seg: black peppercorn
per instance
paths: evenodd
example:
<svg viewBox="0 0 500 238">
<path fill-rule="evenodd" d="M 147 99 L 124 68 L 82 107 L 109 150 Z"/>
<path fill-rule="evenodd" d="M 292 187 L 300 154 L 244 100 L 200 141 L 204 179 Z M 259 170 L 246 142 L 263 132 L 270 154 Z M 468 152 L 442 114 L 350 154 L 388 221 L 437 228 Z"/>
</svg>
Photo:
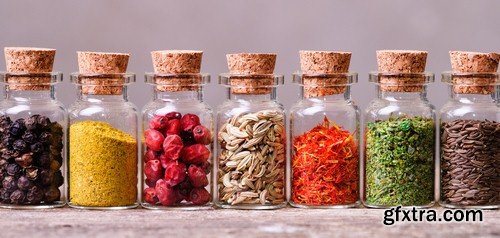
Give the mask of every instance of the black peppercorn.
<svg viewBox="0 0 500 238">
<path fill-rule="evenodd" d="M 33 144 L 30 147 L 32 152 L 37 153 L 41 152 L 44 148 L 43 144 L 39 142 L 37 142 Z"/>
<path fill-rule="evenodd" d="M 52 136 L 53 135 L 49 132 L 42 132 L 39 137 L 39 141 L 46 144 L 51 142 L 50 141 Z"/>
<path fill-rule="evenodd" d="M 16 204 L 20 204 L 24 203 L 26 196 L 24 192 L 20 190 L 15 190 L 10 196 L 11 203 Z"/>
<path fill-rule="evenodd" d="M 38 124 L 41 128 L 42 129 L 49 129 L 49 128 L 51 124 L 51 122 L 49 118 L 44 116 L 39 116 L 37 122 L 38 120 Z"/>
<path fill-rule="evenodd" d="M 31 116 L 26 120 L 25 125 L 27 129 L 27 130 L 31 130 L 33 131 L 37 129 L 38 123 L 38 119 L 39 115 L 33 115 Z"/>
<path fill-rule="evenodd" d="M 17 189 L 17 184 L 15 178 L 12 176 L 7 176 L 3 179 L 2 183 L 2 187 L 7 191 L 11 192 Z"/>
<path fill-rule="evenodd" d="M 61 163 L 60 163 L 56 160 L 51 160 L 50 165 L 50 170 L 55 171 L 60 171 L 61 165 L 62 167 Z"/>
<path fill-rule="evenodd" d="M 21 119 L 16 120 L 11 126 L 9 131 L 11 135 L 15 136 L 17 137 L 22 135 L 26 129 L 24 121 L 25 120 L 21 118 Z"/>
<path fill-rule="evenodd" d="M 14 150 L 21 152 L 23 152 L 27 150 L 28 146 L 24 140 L 20 139 L 19 139 L 15 141 L 14 140 L 13 146 Z"/>
<path fill-rule="evenodd" d="M 12 122 L 10 118 L 10 117 L 3 115 L 1 116 L 0 117 L 0 132 L 6 131 L 4 130 L 11 126 Z"/>
<path fill-rule="evenodd" d="M 47 153 L 43 153 L 39 155 L 36 160 L 38 165 L 43 168 L 50 168 L 51 163 L 51 159 L 49 154 Z"/>
<path fill-rule="evenodd" d="M 45 193 L 45 201 L 49 203 L 60 200 L 61 193 L 59 189 L 57 187 L 51 186 Z"/>
<path fill-rule="evenodd" d="M 26 153 L 21 156 L 16 158 L 15 159 L 16 163 L 20 166 L 24 168 L 31 166 L 33 159 L 33 154 L 31 153 Z"/>
<path fill-rule="evenodd" d="M 43 199 L 44 195 L 44 192 L 39 187 L 35 186 L 34 186 L 28 190 L 26 198 L 27 202 L 31 204 L 36 204 L 40 203 Z"/>
<path fill-rule="evenodd" d="M 53 178 L 52 185 L 56 187 L 58 187 L 62 185 L 63 185 L 64 181 L 64 179 L 62 175 L 62 172 L 60 170 L 56 171 L 53 175 Z"/>
<path fill-rule="evenodd" d="M 39 180 L 40 184 L 45 185 L 51 185 L 51 184 L 53 180 L 53 173 L 49 172 L 51 171 L 47 169 L 41 169 L 39 173 Z"/>
<path fill-rule="evenodd" d="M 35 167 L 28 167 L 30 168 L 26 168 L 26 176 L 28 179 L 33 181 L 37 179 L 39 175 L 39 169 Z"/>
<path fill-rule="evenodd" d="M 17 187 L 22 190 L 25 191 L 26 191 L 32 187 L 33 186 L 33 182 L 29 180 L 26 176 L 22 176 L 18 178 L 17 183 Z"/>
<path fill-rule="evenodd" d="M 21 172 L 21 168 L 18 164 L 14 163 L 11 163 L 13 164 L 8 164 L 6 168 L 6 171 L 8 175 L 18 177 L 22 171 Z"/>
<path fill-rule="evenodd" d="M 2 188 L 1 190 L 0 188 L 0 198 L 1 202 L 6 203 L 10 203 L 10 198 L 11 192 L 7 190 Z"/>
<path fill-rule="evenodd" d="M 5 148 L 11 149 L 13 146 L 14 140 L 15 142 L 15 137 L 13 136 L 9 133 L 10 134 L 4 135 L 3 136 L 1 140 L 1 145 L 4 149 Z"/>
<path fill-rule="evenodd" d="M 35 143 L 37 141 L 37 137 L 36 134 L 31 131 L 29 131 L 25 132 L 22 136 L 22 138 L 26 143 L 31 144 Z"/>
</svg>

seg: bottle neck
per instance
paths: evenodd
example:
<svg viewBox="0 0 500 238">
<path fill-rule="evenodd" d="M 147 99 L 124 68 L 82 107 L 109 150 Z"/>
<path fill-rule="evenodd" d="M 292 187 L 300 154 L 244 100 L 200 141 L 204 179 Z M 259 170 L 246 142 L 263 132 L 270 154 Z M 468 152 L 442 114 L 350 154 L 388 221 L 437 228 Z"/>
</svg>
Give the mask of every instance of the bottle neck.
<svg viewBox="0 0 500 238">
<path fill-rule="evenodd" d="M 50 87 L 50 90 L 39 90 L 35 91 L 29 90 L 9 90 L 7 85 L 6 87 L 5 85 L 5 97 L 7 100 L 24 101 L 41 101 L 54 100 L 55 98 L 55 91 L 53 86 Z"/>
<path fill-rule="evenodd" d="M 494 103 L 499 100 L 498 99 L 498 95 L 496 93 L 488 94 L 461 94 L 452 92 L 451 95 L 452 100 L 457 101 L 461 103 L 471 104 L 474 103 Z"/>
<path fill-rule="evenodd" d="M 304 88 L 302 85 L 300 95 L 302 99 L 316 101 L 335 102 L 335 101 L 342 102 L 351 101 L 351 97 L 350 88 L 348 85 L 345 89 L 344 92 L 334 93 L 330 95 L 318 96 L 307 96 L 304 92 Z"/>
<path fill-rule="evenodd" d="M 381 90 L 379 86 L 378 91 L 378 98 L 390 101 L 414 101 L 418 100 L 423 101 L 427 101 L 427 94 L 426 89 L 421 90 L 423 91 L 417 92 L 393 92 Z"/>
<path fill-rule="evenodd" d="M 238 94 L 231 92 L 230 88 L 229 90 L 229 99 L 232 100 L 252 101 L 258 102 L 259 101 L 271 101 L 276 100 L 276 93 L 274 89 L 273 89 L 271 93 L 265 94 Z"/>
<path fill-rule="evenodd" d="M 153 98 L 154 100 L 173 101 L 182 101 L 186 100 L 187 101 L 191 101 L 195 100 L 202 101 L 203 97 L 202 90 L 194 91 L 182 91 L 174 92 L 166 91 L 162 91 L 155 89 L 154 88 Z"/>
<path fill-rule="evenodd" d="M 110 95 L 106 94 L 100 94 L 84 93 L 81 86 L 79 86 L 78 89 L 78 99 L 84 101 L 92 102 L 93 103 L 114 102 L 127 102 L 128 98 L 127 87 L 124 86 L 120 93 Z"/>
</svg>

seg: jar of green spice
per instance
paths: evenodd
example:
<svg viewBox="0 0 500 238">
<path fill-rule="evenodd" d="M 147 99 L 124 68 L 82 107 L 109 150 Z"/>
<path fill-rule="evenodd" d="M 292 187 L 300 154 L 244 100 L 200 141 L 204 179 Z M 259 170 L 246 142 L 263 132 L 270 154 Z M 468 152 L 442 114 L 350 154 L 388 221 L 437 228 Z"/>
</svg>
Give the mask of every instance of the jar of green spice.
<svg viewBox="0 0 500 238">
<path fill-rule="evenodd" d="M 69 119 L 70 123 L 69 138 L 68 181 L 69 180 L 68 203 L 71 207 L 91 209 L 114 209 L 133 208 L 138 206 L 138 162 L 137 111 L 134 105 L 127 100 L 127 85 L 135 80 L 135 75 L 126 72 L 129 55 L 118 53 L 108 53 L 78 52 L 79 72 L 71 74 L 71 80 L 78 86 L 78 99 L 69 109 Z"/>
<path fill-rule="evenodd" d="M 381 208 L 399 206 L 431 207 L 434 203 L 435 149 L 435 113 L 434 108 L 428 101 L 426 95 L 426 85 L 434 80 L 434 74 L 424 72 L 427 52 L 421 51 L 377 51 L 378 72 L 370 72 L 370 81 L 377 84 L 378 98 L 371 102 L 365 113 L 365 132 L 364 161 L 363 202 L 366 207 Z"/>
</svg>

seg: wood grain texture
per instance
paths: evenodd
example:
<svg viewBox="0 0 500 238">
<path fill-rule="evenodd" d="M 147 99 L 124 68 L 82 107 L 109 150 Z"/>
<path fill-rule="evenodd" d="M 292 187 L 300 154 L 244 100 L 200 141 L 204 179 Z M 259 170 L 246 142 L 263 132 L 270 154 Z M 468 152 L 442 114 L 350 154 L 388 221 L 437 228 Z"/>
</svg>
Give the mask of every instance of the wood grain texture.
<svg viewBox="0 0 500 238">
<path fill-rule="evenodd" d="M 188 238 L 207 237 L 273 237 L 386 237 L 452 237 L 500 237 L 500 211 L 483 211 L 485 221 L 472 223 L 402 223 L 391 226 L 383 226 L 383 210 L 355 209 L 331 210 L 310 210 L 289 208 L 273 211 L 212 210 L 200 211 L 151 211 L 143 209 L 139 209 L 120 211 L 90 211 L 65 208 L 59 209 L 33 211 L 11 210 L 0 210 L 0 237 L 104 237 L 108 238 L 125 237 L 184 237 Z M 444 209 L 438 208 L 438 214 L 442 213 Z"/>
</svg>

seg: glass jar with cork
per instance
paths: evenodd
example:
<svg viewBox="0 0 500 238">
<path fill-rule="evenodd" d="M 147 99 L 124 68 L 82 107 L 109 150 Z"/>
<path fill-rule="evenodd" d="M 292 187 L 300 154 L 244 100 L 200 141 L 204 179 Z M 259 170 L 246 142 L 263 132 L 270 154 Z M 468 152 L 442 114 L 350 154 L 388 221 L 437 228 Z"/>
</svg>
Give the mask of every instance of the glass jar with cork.
<svg viewBox="0 0 500 238">
<path fill-rule="evenodd" d="M 423 51 L 403 51 L 383 50 L 377 52 L 378 72 L 371 72 L 368 79 L 377 85 L 378 99 L 372 100 L 365 112 L 364 133 L 365 140 L 364 149 L 364 180 L 363 184 L 364 192 L 362 199 L 364 206 L 378 208 L 401 206 L 430 207 L 434 204 L 435 148 L 435 110 L 426 97 L 427 84 L 434 80 L 434 74 L 425 72 L 427 52 Z"/>
<path fill-rule="evenodd" d="M 349 67 L 351 56 L 351 52 L 313 51 L 300 51 L 300 58 L 301 72 L 293 74 L 293 81 L 301 86 L 301 93 L 302 99 L 293 105 L 290 111 L 291 145 L 291 183 L 291 195 L 290 204 L 295 207 L 306 208 L 335 208 L 352 207 L 360 204 L 359 189 L 359 109 L 351 100 L 350 88 L 352 84 L 357 82 L 357 73 L 349 72 Z"/>
<path fill-rule="evenodd" d="M 216 119 L 217 130 L 216 139 L 217 156 L 214 164 L 215 188 L 215 194 L 214 201 L 217 206 L 224 208 L 249 209 L 276 209 L 286 206 L 286 187 L 285 183 L 286 163 L 286 142 L 285 115 L 283 105 L 276 101 L 276 86 L 283 84 L 284 76 L 273 74 L 276 58 L 276 54 L 240 53 L 240 54 L 227 54 L 229 73 L 219 75 L 219 83 L 228 87 L 229 100 L 225 101 L 218 109 Z"/>
<path fill-rule="evenodd" d="M 135 80 L 135 74 L 126 72 L 129 54 L 117 53 L 85 52 L 78 52 L 78 58 L 79 72 L 71 74 L 71 81 L 77 85 L 78 99 L 69 109 L 69 142 L 68 175 L 69 186 L 68 193 L 68 204 L 74 208 L 97 209 L 118 209 L 133 208 L 138 206 L 138 152 L 137 125 L 138 119 L 136 107 L 128 101 L 127 92 L 127 86 Z"/>
<path fill-rule="evenodd" d="M 497 71 L 500 58 L 500 53 L 490 53 L 451 51 L 450 55 L 452 71 L 442 73 L 442 81 L 449 85 L 451 98 L 443 107 L 440 112 L 441 123 L 440 128 L 441 143 L 440 152 L 440 204 L 445 207 L 454 208 L 472 208 L 491 209 L 500 207 L 500 109 L 499 104 L 500 76 Z"/>
<path fill-rule="evenodd" d="M 154 67 L 154 73 L 146 73 L 146 83 L 153 85 L 153 99 L 144 108 L 142 114 L 142 125 L 144 137 L 142 171 L 143 180 L 142 199 L 142 206 L 151 209 L 168 209 L 172 208 L 191 209 L 212 208 L 212 184 L 211 173 L 213 161 L 213 142 L 214 126 L 212 109 L 203 100 L 202 90 L 204 85 L 210 81 L 210 75 L 200 73 L 202 57 L 202 51 L 170 50 L 168 51 L 155 51 L 151 53 Z"/>
<path fill-rule="evenodd" d="M 6 72 L 0 72 L 0 81 L 4 86 L 5 98 L 0 103 L 0 207 L 22 209 L 50 208 L 61 207 L 66 204 L 66 188 L 64 182 L 65 171 L 64 169 L 65 161 L 67 117 L 66 111 L 61 103 L 55 99 L 54 85 L 62 80 L 62 73 L 52 71 L 56 49 L 36 48 L 5 47 Z"/>
</svg>

